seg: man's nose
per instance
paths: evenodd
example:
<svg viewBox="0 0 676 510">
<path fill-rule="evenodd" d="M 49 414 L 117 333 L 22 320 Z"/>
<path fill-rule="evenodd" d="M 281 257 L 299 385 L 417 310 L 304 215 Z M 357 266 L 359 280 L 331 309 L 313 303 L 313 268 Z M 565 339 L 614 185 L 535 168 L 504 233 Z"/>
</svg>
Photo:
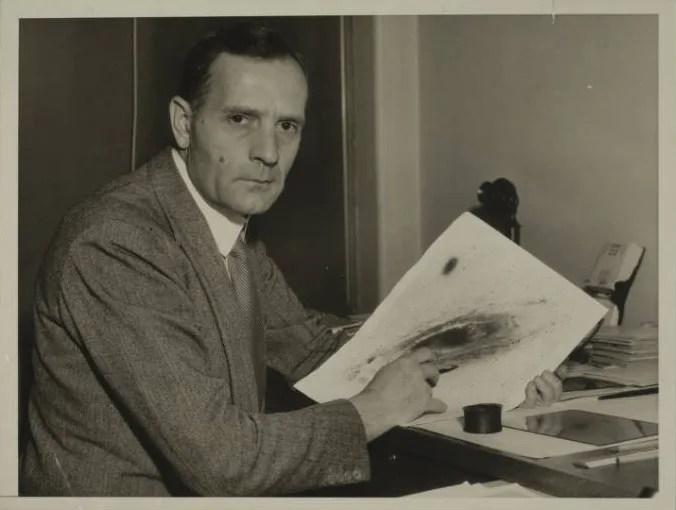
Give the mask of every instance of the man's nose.
<svg viewBox="0 0 676 510">
<path fill-rule="evenodd" d="M 250 156 L 252 160 L 261 162 L 267 166 L 273 166 L 277 164 L 279 156 L 278 143 L 274 128 L 262 128 L 254 135 L 254 139 L 251 148 Z"/>
</svg>

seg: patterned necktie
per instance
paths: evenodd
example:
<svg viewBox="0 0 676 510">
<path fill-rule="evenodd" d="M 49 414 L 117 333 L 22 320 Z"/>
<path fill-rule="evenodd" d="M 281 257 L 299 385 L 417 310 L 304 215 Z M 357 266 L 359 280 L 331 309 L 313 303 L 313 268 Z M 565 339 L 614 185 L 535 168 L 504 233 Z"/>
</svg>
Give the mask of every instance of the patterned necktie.
<svg viewBox="0 0 676 510">
<path fill-rule="evenodd" d="M 237 240 L 226 260 L 230 277 L 234 287 L 237 299 L 245 325 L 250 333 L 252 357 L 256 379 L 259 404 L 261 410 L 263 409 L 265 392 L 265 381 L 266 375 L 263 330 L 258 301 L 256 297 L 251 269 L 246 246 L 241 236 L 238 236 Z"/>
</svg>

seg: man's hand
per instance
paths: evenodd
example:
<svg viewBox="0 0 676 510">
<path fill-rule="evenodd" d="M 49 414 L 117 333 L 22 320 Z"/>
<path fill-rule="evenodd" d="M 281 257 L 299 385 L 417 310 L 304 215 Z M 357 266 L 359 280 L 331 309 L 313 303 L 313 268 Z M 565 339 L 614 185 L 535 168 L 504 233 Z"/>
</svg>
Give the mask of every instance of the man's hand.
<svg viewBox="0 0 676 510">
<path fill-rule="evenodd" d="M 380 369 L 362 392 L 350 399 L 363 420 L 368 441 L 376 438 L 394 426 L 407 423 L 427 412 L 443 413 L 446 409 L 446 404 L 432 397 L 432 389 L 439 377 L 439 372 L 433 360 L 432 350 L 423 347 L 403 356 Z"/>
<path fill-rule="evenodd" d="M 527 384 L 525 391 L 526 398 L 520 407 L 531 408 L 537 406 L 548 406 L 556 402 L 561 398 L 562 390 L 562 383 L 560 377 L 564 377 L 563 369 L 558 369 L 556 375 L 547 369 Z"/>
</svg>

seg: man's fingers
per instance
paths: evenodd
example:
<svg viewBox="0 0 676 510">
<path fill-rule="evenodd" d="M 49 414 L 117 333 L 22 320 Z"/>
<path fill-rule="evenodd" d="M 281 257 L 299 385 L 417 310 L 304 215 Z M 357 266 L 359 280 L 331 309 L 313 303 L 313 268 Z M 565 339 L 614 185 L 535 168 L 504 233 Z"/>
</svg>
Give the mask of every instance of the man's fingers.
<svg viewBox="0 0 676 510">
<path fill-rule="evenodd" d="M 436 386 L 439 378 L 439 372 L 435 364 L 431 362 L 428 362 L 420 364 L 424 379 L 432 386 Z"/>
<path fill-rule="evenodd" d="M 447 404 L 440 400 L 435 398 L 431 398 L 427 405 L 426 412 L 437 413 L 444 413 L 447 409 Z"/>
<path fill-rule="evenodd" d="M 562 391 L 562 383 L 560 379 L 555 375 L 551 371 L 545 370 L 542 374 L 542 376 L 549 384 L 553 388 L 554 392 L 554 397 L 555 401 L 559 399 L 561 395 Z"/>
<path fill-rule="evenodd" d="M 527 385 L 525 390 L 525 394 L 526 398 L 523 404 L 521 404 L 525 407 L 534 407 L 537 402 L 538 394 L 537 389 L 533 381 L 530 381 Z"/>
<path fill-rule="evenodd" d="M 556 399 L 556 392 L 554 387 L 552 387 L 550 383 L 544 376 L 540 375 L 535 378 L 534 382 L 540 397 L 541 403 L 544 405 L 551 405 Z"/>
<path fill-rule="evenodd" d="M 420 347 L 411 351 L 409 355 L 412 359 L 419 363 L 424 363 L 433 359 L 434 355 L 433 351 L 427 347 Z"/>
</svg>

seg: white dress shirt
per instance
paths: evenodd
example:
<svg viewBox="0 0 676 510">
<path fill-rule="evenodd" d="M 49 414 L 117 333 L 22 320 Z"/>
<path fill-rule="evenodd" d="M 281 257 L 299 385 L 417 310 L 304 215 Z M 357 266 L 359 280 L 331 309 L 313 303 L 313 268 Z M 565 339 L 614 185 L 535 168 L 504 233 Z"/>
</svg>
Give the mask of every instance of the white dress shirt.
<svg viewBox="0 0 676 510">
<path fill-rule="evenodd" d="M 191 195 L 205 219 L 214 238 L 220 252 L 225 258 L 230 253 L 238 237 L 245 229 L 247 221 L 245 217 L 233 214 L 228 216 L 215 208 L 206 201 L 195 187 L 187 172 L 187 167 L 185 162 L 176 149 L 172 148 L 172 155 L 176 166 Z"/>
</svg>

